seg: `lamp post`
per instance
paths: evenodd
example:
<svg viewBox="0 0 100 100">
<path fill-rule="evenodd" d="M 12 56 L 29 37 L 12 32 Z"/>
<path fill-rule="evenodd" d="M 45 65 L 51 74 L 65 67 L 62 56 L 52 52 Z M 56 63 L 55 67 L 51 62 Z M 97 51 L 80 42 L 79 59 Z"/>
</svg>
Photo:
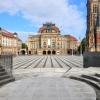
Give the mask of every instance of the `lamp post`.
<svg viewBox="0 0 100 100">
<path fill-rule="evenodd" d="M 73 55 L 73 46 L 72 48 L 72 57 Z"/>
<path fill-rule="evenodd" d="M 74 41 L 72 41 L 72 57 L 74 54 Z"/>
<path fill-rule="evenodd" d="M 80 56 L 82 56 L 82 45 L 80 45 Z"/>
<path fill-rule="evenodd" d="M 80 56 L 82 56 L 82 49 L 81 38 L 79 36 L 80 44 Z"/>
</svg>

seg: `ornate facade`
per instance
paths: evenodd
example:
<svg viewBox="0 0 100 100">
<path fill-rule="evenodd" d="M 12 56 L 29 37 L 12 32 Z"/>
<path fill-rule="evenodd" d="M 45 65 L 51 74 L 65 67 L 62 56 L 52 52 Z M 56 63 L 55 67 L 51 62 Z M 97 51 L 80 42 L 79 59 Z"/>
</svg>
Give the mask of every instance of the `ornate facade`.
<svg viewBox="0 0 100 100">
<path fill-rule="evenodd" d="M 31 54 L 40 54 L 38 55 L 45 54 L 59 54 L 57 55 L 62 54 L 67 54 L 69 49 L 77 49 L 77 40 L 76 38 L 69 35 L 61 35 L 61 33 L 59 29 L 55 24 L 50 23 L 46 22 L 48 23 L 44 24 L 43 25 L 39 30 L 37 34 L 38 35 L 30 35 L 28 38 L 27 44 L 28 46 L 28 53 Z M 71 41 L 69 40 L 70 38 L 72 39 Z M 68 38 L 69 37 L 70 37 L 69 39 Z M 72 46 L 71 44 L 72 42 Z"/>
<path fill-rule="evenodd" d="M 87 0 L 87 31 L 86 35 L 87 43 L 87 51 L 94 52 L 100 52 L 100 0 Z"/>
<path fill-rule="evenodd" d="M 10 54 L 17 55 L 19 51 L 21 48 L 21 43 L 22 43 L 20 39 L 18 37 L 17 33 L 12 33 L 5 30 L 1 28 L 0 29 L 0 54 Z"/>
</svg>

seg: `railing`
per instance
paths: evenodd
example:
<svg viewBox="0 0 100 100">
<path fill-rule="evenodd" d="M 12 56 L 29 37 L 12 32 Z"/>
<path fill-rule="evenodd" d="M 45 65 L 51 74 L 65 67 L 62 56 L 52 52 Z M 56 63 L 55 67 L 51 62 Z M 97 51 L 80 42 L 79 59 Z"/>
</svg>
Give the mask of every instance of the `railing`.
<svg viewBox="0 0 100 100">
<path fill-rule="evenodd" d="M 13 64 L 13 55 L 0 55 L 0 66 L 4 68 L 8 74 L 12 76 L 12 72 Z"/>
</svg>

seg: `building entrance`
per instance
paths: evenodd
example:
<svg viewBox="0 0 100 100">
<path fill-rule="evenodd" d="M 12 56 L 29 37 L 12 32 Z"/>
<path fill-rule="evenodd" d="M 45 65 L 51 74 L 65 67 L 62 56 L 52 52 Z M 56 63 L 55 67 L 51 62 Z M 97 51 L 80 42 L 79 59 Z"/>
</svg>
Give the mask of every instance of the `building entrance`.
<svg viewBox="0 0 100 100">
<path fill-rule="evenodd" d="M 52 51 L 52 54 L 55 55 L 56 53 L 56 51 Z"/>
<path fill-rule="evenodd" d="M 46 55 L 46 51 L 43 51 L 43 55 Z"/>
<path fill-rule="evenodd" d="M 51 53 L 51 51 L 48 51 L 48 55 L 52 54 Z"/>
<path fill-rule="evenodd" d="M 29 54 L 31 54 L 31 51 L 29 51 Z"/>
<path fill-rule="evenodd" d="M 25 50 L 22 50 L 21 53 L 23 55 L 25 55 Z"/>
</svg>

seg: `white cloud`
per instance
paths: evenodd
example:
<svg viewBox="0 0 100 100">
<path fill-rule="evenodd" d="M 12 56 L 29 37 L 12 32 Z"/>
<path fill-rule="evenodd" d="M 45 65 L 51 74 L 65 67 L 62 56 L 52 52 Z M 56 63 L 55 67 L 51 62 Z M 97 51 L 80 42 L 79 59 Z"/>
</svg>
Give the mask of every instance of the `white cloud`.
<svg viewBox="0 0 100 100">
<path fill-rule="evenodd" d="M 57 24 L 63 32 L 69 33 L 74 32 L 71 34 L 75 34 L 74 35 L 83 33 L 83 31 L 85 27 L 85 20 L 82 15 L 83 15 L 82 12 L 77 9 L 78 7 L 75 5 L 69 5 L 68 0 L 4 0 L 0 1 L 0 12 L 7 12 L 12 15 L 17 14 L 19 11 L 23 17 L 24 18 L 25 18 L 30 21 L 33 25 L 33 26 L 37 25 L 38 27 L 43 23 L 47 21 L 51 21 Z"/>
</svg>

